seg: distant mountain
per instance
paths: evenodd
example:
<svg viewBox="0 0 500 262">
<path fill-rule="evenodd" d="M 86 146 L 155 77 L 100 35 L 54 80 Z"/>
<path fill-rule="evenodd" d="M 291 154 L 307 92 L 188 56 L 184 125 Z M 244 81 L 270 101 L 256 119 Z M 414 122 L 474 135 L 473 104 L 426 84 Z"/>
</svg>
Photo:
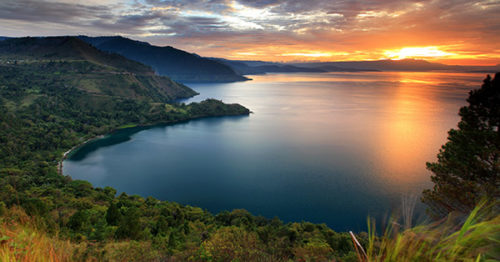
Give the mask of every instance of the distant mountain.
<svg viewBox="0 0 500 262">
<path fill-rule="evenodd" d="M 321 69 L 315 68 L 311 68 L 301 67 L 290 65 L 264 65 L 255 67 L 254 68 L 263 72 L 275 73 L 284 72 L 315 72 L 317 73 L 322 72 L 326 72 L 327 71 Z"/>
<path fill-rule="evenodd" d="M 218 58 L 211 58 L 232 67 L 237 73 L 244 75 L 252 75 L 270 73 L 279 73 L 310 72 L 318 73 L 325 72 L 331 72 L 374 71 L 378 70 L 367 69 L 347 68 L 330 65 L 320 65 L 316 66 L 305 63 L 303 64 L 291 64 L 271 62 L 259 61 L 231 60 L 224 59 Z"/>
<path fill-rule="evenodd" d="M 173 80 L 185 83 L 190 82 L 227 82 L 244 81 L 249 79 L 237 74 L 231 67 L 215 61 L 168 46 L 162 47 L 150 45 L 149 43 L 137 41 L 118 36 L 102 37 L 97 37 L 79 36 L 79 38 L 86 42 L 91 44 L 101 50 L 119 54 L 136 61 L 143 63 L 152 67 L 158 74 L 172 78 Z"/>
<path fill-rule="evenodd" d="M 354 61 L 332 62 L 306 63 L 293 63 L 290 65 L 320 69 L 328 71 L 333 71 L 329 68 L 348 68 L 356 70 L 366 70 L 389 71 L 453 71 L 470 72 L 474 71 L 481 72 L 495 72 L 499 70 L 500 66 L 467 66 L 447 65 L 439 63 L 435 63 L 424 60 L 414 59 L 405 59 L 401 60 L 387 60 L 365 61 Z"/>
<path fill-rule="evenodd" d="M 211 59 L 218 62 L 222 63 L 230 67 L 237 73 L 241 75 L 253 75 L 264 74 L 266 73 L 259 70 L 254 67 L 250 66 L 243 62 L 234 60 L 230 60 L 219 58 L 209 58 Z"/>
<path fill-rule="evenodd" d="M 418 60 L 408 59 L 406 60 L 389 60 L 367 61 L 356 61 L 334 62 L 305 63 L 297 63 L 293 64 L 295 65 L 314 68 L 322 68 L 337 67 L 368 70 L 395 71 L 420 71 L 439 70 L 443 70 L 447 67 L 445 65 L 436 63 L 431 63 L 427 61 L 423 60 Z"/>
<path fill-rule="evenodd" d="M 44 78 L 56 81 L 63 81 L 68 85 L 76 87 L 80 90 L 96 96 L 114 98 L 130 98 L 140 100 L 163 102 L 192 96 L 196 94 L 193 90 L 166 77 L 157 76 L 150 67 L 138 62 L 130 60 L 120 55 L 104 52 L 75 37 L 40 37 L 34 38 L 29 37 L 25 38 L 13 38 L 0 41 L 0 65 L 9 66 L 10 70 L 16 70 L 30 72 Z"/>
<path fill-rule="evenodd" d="M 0 41 L 7 39 L 11 38 L 9 37 L 0 36 Z"/>
<path fill-rule="evenodd" d="M 448 65 L 416 59 L 392 60 L 360 61 L 319 62 L 287 63 L 282 63 L 259 61 L 231 60 L 216 58 L 211 58 L 232 67 L 238 73 L 244 75 L 261 74 L 279 72 L 350 72 L 373 71 L 445 71 L 468 72 L 480 72 L 485 73 L 498 72 L 500 69 L 500 65 L 494 66 L 470 66 Z"/>
<path fill-rule="evenodd" d="M 230 66 L 233 70 L 239 74 L 244 75 L 255 75 L 269 73 L 275 73 L 298 72 L 316 72 L 314 73 L 326 72 L 325 70 L 317 68 L 302 67 L 291 65 L 279 63 L 260 61 L 250 61 L 234 60 L 230 60 L 219 58 L 210 58 L 219 62 Z"/>
</svg>

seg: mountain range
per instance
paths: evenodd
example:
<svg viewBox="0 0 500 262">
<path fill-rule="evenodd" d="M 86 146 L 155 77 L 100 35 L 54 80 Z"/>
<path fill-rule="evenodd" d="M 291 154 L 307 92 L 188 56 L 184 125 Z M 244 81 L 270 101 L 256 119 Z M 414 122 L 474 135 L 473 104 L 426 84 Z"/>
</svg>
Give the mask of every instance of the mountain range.
<svg viewBox="0 0 500 262">
<path fill-rule="evenodd" d="M 307 72 L 317 73 L 328 72 L 319 68 L 315 68 L 305 67 L 279 63 L 259 61 L 247 61 L 231 60 L 220 58 L 210 58 L 213 60 L 224 64 L 230 67 L 237 73 L 243 75 L 257 75 L 269 73 L 274 73 Z"/>
<path fill-rule="evenodd" d="M 227 82 L 244 81 L 249 79 L 236 73 L 231 67 L 213 60 L 209 59 L 168 46 L 162 47 L 151 45 L 146 42 L 137 41 L 119 36 L 98 37 L 78 36 L 79 38 L 101 50 L 119 54 L 130 59 L 143 63 L 150 66 L 160 75 L 167 76 L 176 81 L 184 83 L 189 82 Z"/>
<path fill-rule="evenodd" d="M 417 72 L 436 71 L 445 71 L 468 72 L 480 72 L 485 73 L 496 72 L 500 70 L 500 64 L 493 66 L 471 66 L 449 65 L 427 61 L 420 59 L 403 59 L 401 60 L 385 60 L 363 61 L 352 61 L 330 62 L 302 63 L 292 63 L 292 65 L 302 67 L 308 68 L 321 69 L 329 72 L 336 71 L 340 68 L 349 69 L 345 71 L 351 70 L 370 71 L 413 71 Z"/>
<path fill-rule="evenodd" d="M 155 73 L 162 76 L 167 76 L 176 81 L 184 83 L 209 82 L 232 82 L 250 80 L 244 75 L 254 75 L 270 73 L 282 73 L 301 72 L 308 73 L 341 72 L 384 71 L 443 71 L 492 73 L 500 70 L 500 64 L 495 66 L 471 66 L 449 65 L 418 59 L 359 61 L 319 62 L 284 63 L 262 61 L 232 60 L 220 58 L 207 58 L 169 46 L 161 47 L 119 36 L 106 36 L 100 37 L 78 36 L 78 38 L 102 51 L 121 55 L 131 60 L 150 66 Z M 0 41 L 8 39 L 10 37 L 0 37 Z"/>
<path fill-rule="evenodd" d="M 360 72 L 381 71 L 422 72 L 435 71 L 468 72 L 493 73 L 500 71 L 500 64 L 493 66 L 471 66 L 449 65 L 418 59 L 386 60 L 360 61 L 319 62 L 284 63 L 260 61 L 234 60 L 230 60 L 218 58 L 211 58 L 233 68 L 238 73 L 244 75 L 249 75 L 271 73 L 296 72 L 313 72 L 317 73 L 326 72 Z"/>
</svg>

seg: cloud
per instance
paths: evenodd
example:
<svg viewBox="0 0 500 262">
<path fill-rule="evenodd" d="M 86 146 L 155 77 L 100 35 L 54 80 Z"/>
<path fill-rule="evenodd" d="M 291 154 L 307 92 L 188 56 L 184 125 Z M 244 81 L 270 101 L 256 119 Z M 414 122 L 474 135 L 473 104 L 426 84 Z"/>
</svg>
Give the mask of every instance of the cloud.
<svg viewBox="0 0 500 262">
<path fill-rule="evenodd" d="M 0 2 L 0 19 L 25 21 L 36 22 L 48 22 L 61 23 L 77 20 L 82 20 L 92 18 L 97 18 L 101 15 L 107 12 L 108 7 L 99 5 L 91 6 L 77 4 L 73 4 L 61 2 L 38 1 L 26 0 L 6 0 Z"/>
<path fill-rule="evenodd" d="M 239 3 L 241 3 L 243 5 L 255 8 L 263 8 L 271 6 L 276 6 L 282 4 L 286 2 L 285 0 L 240 0 Z"/>
<path fill-rule="evenodd" d="M 132 38 L 152 41 L 156 44 L 164 45 L 168 44 L 209 55 L 261 54 L 265 57 L 283 59 L 282 53 L 319 53 L 342 54 L 342 60 L 349 54 L 360 56 L 361 52 L 372 56 L 383 54 L 385 50 L 401 48 L 407 46 L 446 46 L 458 48 L 449 52 L 459 51 L 477 54 L 493 53 L 498 54 L 498 43 L 500 39 L 500 0 L 307 0 L 193 0 L 189 1 L 175 0 L 131 0 L 126 2 L 115 0 L 92 0 L 76 3 L 71 0 L 2 0 L 0 4 L 0 34 L 15 35 L 84 34 L 97 35 L 108 35 L 121 34 Z"/>
</svg>

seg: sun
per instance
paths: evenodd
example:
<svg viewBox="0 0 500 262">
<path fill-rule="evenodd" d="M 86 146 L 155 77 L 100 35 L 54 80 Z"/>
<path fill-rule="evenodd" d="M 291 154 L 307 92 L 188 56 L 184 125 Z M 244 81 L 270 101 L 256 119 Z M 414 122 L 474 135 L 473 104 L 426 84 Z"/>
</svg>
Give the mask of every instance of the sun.
<svg viewBox="0 0 500 262">
<path fill-rule="evenodd" d="M 447 52 L 441 50 L 436 46 L 429 46 L 425 47 L 407 47 L 399 49 L 393 50 L 385 50 L 384 55 L 388 58 L 394 60 L 398 60 L 410 58 L 440 58 L 453 56 L 456 54 Z"/>
</svg>

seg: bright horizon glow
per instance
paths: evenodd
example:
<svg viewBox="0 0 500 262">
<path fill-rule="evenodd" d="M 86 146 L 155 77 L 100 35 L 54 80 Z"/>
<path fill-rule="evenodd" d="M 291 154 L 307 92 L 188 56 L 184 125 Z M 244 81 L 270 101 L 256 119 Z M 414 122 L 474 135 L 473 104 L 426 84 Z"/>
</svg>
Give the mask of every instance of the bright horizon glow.
<svg viewBox="0 0 500 262">
<path fill-rule="evenodd" d="M 330 57 L 333 55 L 330 53 L 284 53 L 286 54 L 281 54 L 281 56 L 287 56 L 304 57 Z"/>
<path fill-rule="evenodd" d="M 425 47 L 405 47 L 400 49 L 392 50 L 388 50 L 383 53 L 388 58 L 394 60 L 398 60 L 416 58 L 424 58 L 431 59 L 447 57 L 452 58 L 457 55 L 453 53 L 447 52 L 441 50 L 436 46 L 429 46 Z"/>
<path fill-rule="evenodd" d="M 288 47 L 266 47 L 259 47 L 245 50 L 226 53 L 219 57 L 236 60 L 248 60 L 276 62 L 325 62 L 348 61 L 363 61 L 386 60 L 400 60 L 409 59 L 426 60 L 451 65 L 488 65 L 493 66 L 500 63 L 500 56 L 488 54 L 469 54 L 465 52 L 457 50 L 455 46 L 432 46 L 410 47 L 403 47 L 395 49 L 381 50 L 357 50 L 349 51 L 307 50 L 299 48 L 295 49 Z M 482 62 L 488 58 L 494 62 Z"/>
<path fill-rule="evenodd" d="M 267 46 L 263 47 L 259 46 L 241 51 L 226 52 L 218 57 L 236 60 L 247 60 L 277 62 L 326 62 L 349 61 L 399 60 L 410 59 L 425 60 L 450 65 L 489 66 L 495 66 L 500 64 L 500 55 L 492 54 L 484 54 L 480 53 L 476 54 L 462 50 L 463 46 L 459 45 L 437 45 L 433 46 L 409 46 L 391 49 L 371 50 L 354 50 L 346 51 L 322 49 L 308 49 L 285 46 Z M 201 56 L 206 54 L 199 53 Z"/>
</svg>

